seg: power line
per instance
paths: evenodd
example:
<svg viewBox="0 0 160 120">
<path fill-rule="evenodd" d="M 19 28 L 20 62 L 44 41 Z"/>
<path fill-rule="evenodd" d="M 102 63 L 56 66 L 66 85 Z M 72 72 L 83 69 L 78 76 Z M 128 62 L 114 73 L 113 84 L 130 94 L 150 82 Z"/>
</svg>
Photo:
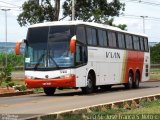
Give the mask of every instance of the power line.
<svg viewBox="0 0 160 120">
<path fill-rule="evenodd" d="M 4 3 L 10 5 L 20 8 L 22 7 L 11 3 L 10 3 L 2 1 L 0 1 L 0 3 Z"/>
<path fill-rule="evenodd" d="M 124 0 L 122 1 L 131 2 L 136 2 L 145 4 L 154 5 L 160 5 L 160 3 L 158 2 L 154 3 L 156 2 L 148 2 L 141 0 Z"/>
<path fill-rule="evenodd" d="M 20 9 L 12 7 L 0 6 L 0 9 L 6 8 L 11 10 L 12 11 L 23 11 Z"/>
<path fill-rule="evenodd" d="M 19 9 L 17 7 L 13 7 L 0 5 L 0 8 L 3 8 L 1 7 L 6 8 L 12 8 L 10 9 L 15 8 Z"/>
<path fill-rule="evenodd" d="M 120 15 L 120 17 L 132 18 L 137 19 L 141 19 L 141 17 L 136 15 L 127 15 L 123 14 L 125 15 Z M 148 16 L 148 17 L 144 19 L 149 20 L 160 21 L 160 18 L 156 17 L 154 17 Z"/>
<path fill-rule="evenodd" d="M 152 36 L 148 35 L 148 37 L 153 38 L 160 39 L 160 37 L 154 36 L 150 35 Z"/>
<path fill-rule="evenodd" d="M 160 6 L 160 2 L 155 2 L 157 3 L 153 2 L 149 2 L 140 0 L 123 0 L 121 1 L 130 2 L 135 2 L 143 4 L 145 4 L 153 6 Z"/>
</svg>

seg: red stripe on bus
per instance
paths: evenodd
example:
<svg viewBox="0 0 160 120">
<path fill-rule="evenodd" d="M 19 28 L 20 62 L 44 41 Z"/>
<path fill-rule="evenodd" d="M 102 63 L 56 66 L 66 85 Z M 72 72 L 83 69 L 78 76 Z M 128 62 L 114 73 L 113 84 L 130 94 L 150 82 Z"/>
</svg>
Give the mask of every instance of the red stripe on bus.
<svg viewBox="0 0 160 120">
<path fill-rule="evenodd" d="M 135 81 L 136 71 L 137 70 L 141 71 L 140 72 L 140 77 L 141 75 L 140 81 L 142 78 L 142 74 L 144 62 L 144 52 L 134 51 L 128 51 L 127 55 L 126 66 L 126 70 L 125 74 L 126 72 L 125 76 L 126 74 L 125 79 L 125 83 L 128 83 L 128 79 L 129 71 L 132 70 L 134 75 L 134 79 Z"/>
<path fill-rule="evenodd" d="M 41 88 L 46 87 L 67 87 L 65 88 L 69 87 L 73 88 L 76 87 L 76 79 L 75 75 L 72 76 L 64 78 L 54 79 L 25 79 L 25 83 L 28 89 L 29 88 L 39 88 L 43 87 Z"/>
</svg>

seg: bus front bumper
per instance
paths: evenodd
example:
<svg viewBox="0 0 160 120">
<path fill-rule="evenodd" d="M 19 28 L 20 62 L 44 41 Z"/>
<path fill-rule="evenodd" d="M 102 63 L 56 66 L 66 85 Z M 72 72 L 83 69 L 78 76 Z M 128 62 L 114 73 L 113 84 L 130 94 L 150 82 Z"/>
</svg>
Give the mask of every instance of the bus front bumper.
<svg viewBox="0 0 160 120">
<path fill-rule="evenodd" d="M 71 88 L 75 88 L 76 86 L 76 79 L 75 75 L 74 75 L 67 77 L 63 78 L 49 79 L 30 79 L 26 78 L 25 81 L 26 87 L 29 88 L 39 88 L 52 87 L 56 87 Z"/>
</svg>

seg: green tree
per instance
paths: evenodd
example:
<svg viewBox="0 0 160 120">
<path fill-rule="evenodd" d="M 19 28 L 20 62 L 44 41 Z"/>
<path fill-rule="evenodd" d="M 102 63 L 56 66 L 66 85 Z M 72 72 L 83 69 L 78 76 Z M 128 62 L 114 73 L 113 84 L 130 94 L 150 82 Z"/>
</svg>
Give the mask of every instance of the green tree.
<svg viewBox="0 0 160 120">
<path fill-rule="evenodd" d="M 111 19 L 107 18 L 104 23 L 105 24 L 112 26 L 117 27 L 123 30 L 127 30 L 126 27 L 127 29 L 127 25 L 125 24 L 118 24 L 120 25 L 113 24 L 114 20 L 113 18 L 109 18 Z"/>
<path fill-rule="evenodd" d="M 113 24 L 114 19 L 113 18 L 113 17 L 118 16 L 125 10 L 125 4 L 120 2 L 119 0 L 114 0 L 111 2 L 106 1 L 108 0 L 76 0 L 75 9 L 75 20 L 80 20 L 93 22 L 92 21 L 99 23 L 102 23 L 117 27 L 118 27 L 123 30 L 127 30 L 126 29 L 127 26 L 124 24 L 117 25 Z M 66 0 L 63 5 L 64 12 L 63 13 L 64 17 L 70 16 L 69 17 L 71 18 L 72 11 L 71 8 L 72 0 Z"/>
<path fill-rule="evenodd" d="M 126 25 L 117 25 L 113 24 L 113 17 L 118 16 L 124 11 L 125 4 L 120 2 L 120 0 L 114 0 L 111 2 L 107 2 L 107 0 L 76 0 L 75 7 L 75 20 L 92 21 L 99 23 L 103 23 L 118 27 L 124 30 L 126 29 Z M 28 0 L 26 3 L 25 1 L 22 7 L 23 11 L 23 12 L 19 14 L 18 18 L 17 20 L 20 25 L 21 26 L 25 26 L 25 25 L 38 23 L 46 21 L 57 21 L 59 20 L 60 4 L 60 0 L 41 0 L 41 2 L 38 1 L 40 0 Z M 67 17 L 71 17 L 72 11 L 71 13 L 72 0 L 65 0 L 63 4 L 63 19 Z M 54 3 L 54 6 L 52 6 L 51 1 Z"/>
<path fill-rule="evenodd" d="M 22 6 L 22 11 L 23 9 L 22 13 L 19 14 L 17 20 L 20 26 L 25 26 L 25 25 L 38 23 L 46 21 L 57 21 L 59 17 L 60 5 L 60 0 L 53 0 L 55 4 L 55 6 L 53 6 L 52 7 L 51 0 L 41 0 L 41 2 L 38 1 L 40 0 L 29 0 L 25 2 L 24 3 Z"/>
<path fill-rule="evenodd" d="M 117 16 L 119 16 L 121 12 L 121 10 L 124 11 L 124 6 L 126 5 L 122 3 L 118 0 L 114 0 L 111 2 L 106 1 L 108 0 L 76 0 L 75 9 L 75 19 L 78 20 L 89 21 L 93 21 L 97 22 L 102 23 L 106 21 L 106 18 Z M 66 16 L 70 16 L 71 18 L 71 4 L 72 0 L 66 0 L 64 3 L 63 8 L 64 10 L 63 15 Z"/>
<path fill-rule="evenodd" d="M 158 44 L 157 44 L 154 46 L 150 48 L 151 62 L 153 64 L 160 64 L 160 43 Z"/>
</svg>

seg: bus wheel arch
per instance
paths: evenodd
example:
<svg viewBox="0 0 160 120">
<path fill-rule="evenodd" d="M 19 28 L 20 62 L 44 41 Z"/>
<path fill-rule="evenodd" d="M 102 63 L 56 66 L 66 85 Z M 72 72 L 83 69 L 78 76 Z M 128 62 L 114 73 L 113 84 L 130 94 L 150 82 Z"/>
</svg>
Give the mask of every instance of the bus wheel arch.
<svg viewBox="0 0 160 120">
<path fill-rule="evenodd" d="M 90 70 L 89 71 L 87 77 L 87 83 L 86 87 L 82 87 L 82 92 L 85 94 L 89 94 L 93 92 L 95 88 L 96 84 L 96 75 L 94 70 L 92 69 Z"/>
<path fill-rule="evenodd" d="M 136 70 L 135 79 L 133 83 L 133 88 L 139 88 L 139 86 L 141 75 L 139 69 Z"/>
</svg>

